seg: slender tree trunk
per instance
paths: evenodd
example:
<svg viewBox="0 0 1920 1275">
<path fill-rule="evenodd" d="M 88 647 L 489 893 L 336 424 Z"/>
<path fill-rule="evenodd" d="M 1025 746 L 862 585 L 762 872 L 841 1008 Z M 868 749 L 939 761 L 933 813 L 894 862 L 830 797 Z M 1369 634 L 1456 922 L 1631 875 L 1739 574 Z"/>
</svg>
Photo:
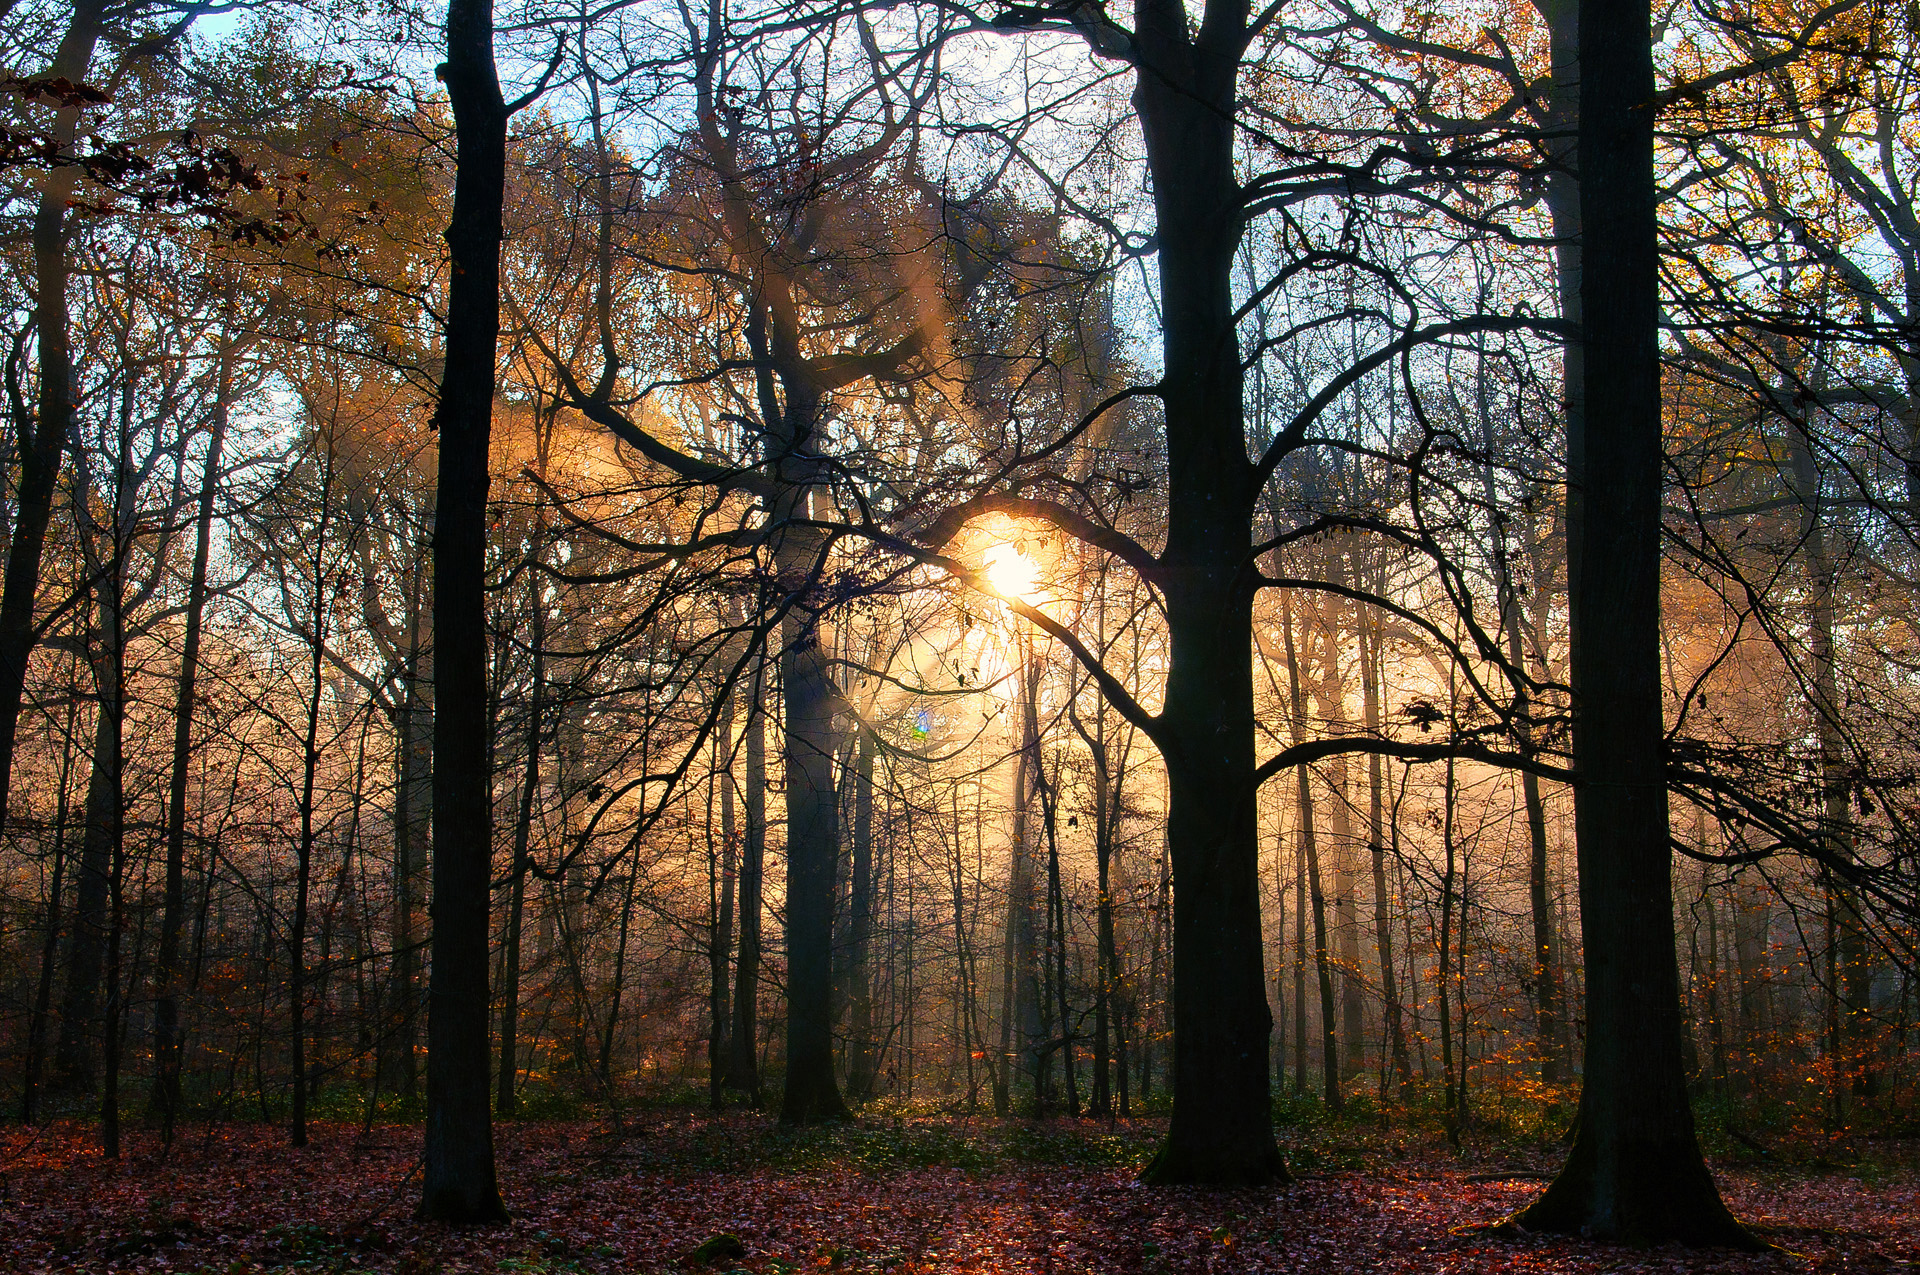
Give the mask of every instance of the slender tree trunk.
<svg viewBox="0 0 1920 1275">
<path fill-rule="evenodd" d="M 432 842 L 431 808 L 433 716 L 431 655 L 428 634 L 431 599 L 411 598 L 400 702 L 394 714 L 397 752 L 393 822 L 394 850 L 390 938 L 392 953 L 384 1021 L 378 1046 L 378 1086 L 404 1099 L 418 1091 L 417 1042 L 418 984 L 421 964 L 417 889 L 422 861 L 430 857 Z"/>
<path fill-rule="evenodd" d="M 721 709 L 712 744 L 713 756 L 712 783 L 719 793 L 709 790 L 708 822 L 710 866 L 718 866 L 719 894 L 708 941 L 709 981 L 709 1036 L 708 1040 L 709 1104 L 714 1111 L 723 1108 L 728 1026 L 731 1018 L 729 979 L 732 949 L 737 865 L 737 833 L 733 786 L 733 750 L 732 727 L 735 698 L 730 690 Z M 718 865 L 712 865 L 711 824 L 712 799 L 717 794 L 721 808 L 721 840 Z"/>
<path fill-rule="evenodd" d="M 872 1095 L 874 1080 L 874 1052 L 870 960 L 873 902 L 873 742 L 866 728 L 856 725 L 854 816 L 849 912 L 849 959 L 847 976 L 849 1002 L 848 1095 L 858 1102 Z"/>
<path fill-rule="evenodd" d="M 1438 965 L 1435 981 L 1440 1036 L 1446 1133 L 1449 1141 L 1458 1148 L 1462 1122 L 1455 1103 L 1457 1067 L 1452 1011 L 1449 999 L 1454 908 L 1458 870 L 1454 824 L 1456 809 L 1456 761 L 1449 756 L 1446 763 L 1443 812 L 1443 834 L 1444 866 L 1441 878 L 1441 902 L 1438 939 Z"/>
<path fill-rule="evenodd" d="M 193 749 L 193 723 L 215 500 L 218 491 L 237 345 L 229 335 L 222 345 L 205 466 L 197 502 L 195 553 L 190 575 L 180 669 L 175 701 L 173 751 L 168 793 L 163 914 L 154 990 L 154 1080 L 148 1108 L 161 1121 L 163 1141 L 171 1143 L 180 1095 L 180 1059 L 184 1034 L 179 1019 L 177 988 L 180 977 L 180 940 L 185 911 L 186 805 Z"/>
<path fill-rule="evenodd" d="M 28 660 L 39 639 L 34 617 L 45 543 L 63 455 L 74 423 L 75 398 L 70 333 L 68 239 L 68 207 L 79 173 L 77 166 L 61 163 L 46 172 L 31 231 L 34 278 L 34 324 L 38 354 L 39 399 L 36 424 L 30 439 L 22 427 L 19 482 L 15 492 L 15 520 L 0 590 L 0 828 L 9 815 L 11 769 Z M 46 73 L 76 84 L 85 80 L 107 7 L 105 0 L 75 0 L 68 27 Z M 79 107 L 60 109 L 49 131 L 50 140 L 63 152 L 71 148 L 81 120 Z"/>
<path fill-rule="evenodd" d="M 34 1123 L 40 1116 L 39 1099 L 52 1006 L 52 994 L 62 920 L 63 885 L 67 871 L 67 827 L 70 814 L 70 791 L 76 750 L 74 744 L 79 696 L 77 686 L 70 686 L 56 801 L 53 853 L 50 870 L 45 926 L 37 984 L 27 1033 L 21 1104 L 21 1122 Z"/>
<path fill-rule="evenodd" d="M 1376 753 L 1369 756 L 1369 813 L 1368 834 L 1374 902 L 1374 923 L 1388 1051 L 1401 1094 L 1404 1098 L 1411 1083 L 1411 1072 L 1395 963 L 1390 895 L 1385 867 L 1384 808 L 1384 782 L 1381 757 Z M 1362 626 L 1363 723 L 1370 734 L 1376 734 L 1382 729 L 1380 683 L 1384 641 L 1377 621 Z"/>
<path fill-rule="evenodd" d="M 504 200 L 507 115 L 494 63 L 491 0 L 449 0 L 444 68 L 457 134 L 454 208 L 447 236 L 452 255 L 444 370 L 436 419 L 440 441 L 433 557 L 436 696 L 433 791 L 433 955 L 429 987 L 427 1122 L 420 1217 L 429 1220 L 466 1223 L 505 1221 L 506 1212 L 497 1188 L 488 1089 L 488 966 L 492 824 L 489 759 L 485 592 L 489 444 L 499 321 L 499 265 Z"/>
<path fill-rule="evenodd" d="M 540 584 L 533 584 L 530 635 L 533 663 L 526 724 L 523 736 L 524 766 L 515 823 L 502 960 L 501 1011 L 495 1105 L 497 1115 L 508 1118 L 516 1113 L 519 1060 L 518 1029 L 526 883 L 531 871 L 530 850 L 532 821 L 541 780 L 542 732 L 545 715 L 545 603 Z"/>
<path fill-rule="evenodd" d="M 315 835 L 316 787 L 320 759 L 318 736 L 325 686 L 323 675 L 327 640 L 326 623 L 330 601 L 325 553 L 333 502 L 334 445 L 330 429 L 319 441 L 323 474 L 319 504 L 319 523 L 312 543 L 313 595 L 309 624 L 311 690 L 307 703 L 302 755 L 303 765 L 300 801 L 300 826 L 296 849 L 295 902 L 288 940 L 291 1054 L 293 1067 L 291 1137 L 294 1147 L 306 1147 L 308 1090 L 306 1016 L 307 984 L 306 937 Z"/>
<path fill-rule="evenodd" d="M 766 816 L 765 811 L 766 764 L 765 757 L 764 677 L 765 663 L 757 660 L 750 685 L 745 728 L 743 810 L 745 822 L 739 881 L 739 950 L 736 964 L 727 1084 L 746 1093 L 754 1107 L 761 1103 L 757 1058 L 758 1036 L 757 1019 Z"/>
<path fill-rule="evenodd" d="M 95 733 L 80 854 L 78 859 L 73 931 L 69 940 L 54 1066 L 55 1085 L 67 1093 L 93 1093 L 98 1082 L 103 966 L 107 963 L 111 929 L 113 846 L 122 791 L 121 746 L 125 708 L 115 652 L 123 634 L 115 568 L 105 571 L 95 589 L 98 632 L 91 637 L 93 671 L 97 695 Z"/>
<path fill-rule="evenodd" d="M 1675 954 L 1658 630 L 1662 466 L 1653 49 L 1647 0 L 1582 0 L 1579 16 L 1580 137 L 1578 150 L 1584 259 L 1608 266 L 1581 274 L 1584 418 L 1569 440 L 1569 537 L 1576 820 L 1588 1032 L 1578 1133 L 1566 1164 L 1543 1196 L 1516 1216 L 1521 1225 L 1634 1243 L 1753 1244 L 1722 1203 L 1697 1145 L 1681 1056 L 1680 1002 Z"/>
<path fill-rule="evenodd" d="M 1066 901 L 1062 884 L 1057 836 L 1057 793 L 1046 777 L 1041 759 L 1036 757 L 1036 775 L 1040 781 L 1039 792 L 1048 847 L 1049 928 L 1052 936 L 1053 978 L 1059 1029 L 1057 1039 L 1062 1061 L 1063 1077 L 1068 1114 L 1077 1119 L 1081 1113 L 1078 1090 L 1068 974 L 1068 935 Z"/>
<path fill-rule="evenodd" d="M 1295 936 L 1293 960 L 1293 1044 L 1294 1066 L 1293 1092 L 1298 1095 L 1307 1093 L 1307 991 L 1306 987 L 1308 910 L 1307 903 L 1307 870 L 1306 829 L 1311 826 L 1311 796 L 1303 782 L 1298 789 L 1298 816 L 1295 837 Z"/>
<path fill-rule="evenodd" d="M 1297 767 L 1297 796 L 1304 877 L 1311 904 L 1314 954 L 1319 986 L 1322 1039 L 1323 1095 L 1329 1110 L 1340 1111 L 1343 1106 L 1335 995 L 1329 952 L 1325 904 L 1308 767 Z M 1300 676 L 1300 661 L 1295 645 L 1292 609 L 1288 604 L 1283 619 L 1283 640 L 1289 671 L 1293 737 L 1296 744 L 1303 740 L 1305 731 L 1305 707 Z"/>
</svg>

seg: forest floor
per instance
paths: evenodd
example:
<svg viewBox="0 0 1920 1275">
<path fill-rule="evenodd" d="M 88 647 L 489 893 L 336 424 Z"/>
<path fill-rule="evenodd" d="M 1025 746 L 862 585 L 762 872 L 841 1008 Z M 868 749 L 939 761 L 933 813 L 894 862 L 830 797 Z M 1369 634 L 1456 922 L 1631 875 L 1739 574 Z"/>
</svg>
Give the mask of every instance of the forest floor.
<svg viewBox="0 0 1920 1275">
<path fill-rule="evenodd" d="M 1270 1190 L 1150 1189 L 1134 1181 L 1160 1124 L 871 1119 L 827 1130 L 781 1131 L 766 1117 L 655 1110 L 629 1115 L 619 1133 L 584 1123 L 502 1122 L 496 1135 L 511 1227 L 456 1229 L 413 1222 L 421 1134 L 407 1126 L 317 1125 L 308 1148 L 292 1150 L 278 1125 L 188 1126 L 167 1152 L 152 1132 L 135 1132 L 120 1164 L 104 1161 L 87 1126 L 0 1129 L 0 1272 L 164 1271 L 249 1275 L 255 1272 L 684 1272 L 688 1275 L 817 1275 L 942 1272 L 1175 1275 L 1191 1272 L 1706 1272 L 1920 1270 L 1920 1146 L 1881 1142 L 1849 1164 L 1715 1165 L 1729 1204 L 1779 1249 L 1767 1254 L 1621 1249 L 1558 1236 L 1493 1237 L 1474 1228 L 1507 1215 L 1533 1195 L 1559 1150 L 1503 1145 L 1456 1153 L 1436 1136 L 1389 1129 L 1315 1128 L 1285 1131 L 1299 1182 Z"/>
</svg>

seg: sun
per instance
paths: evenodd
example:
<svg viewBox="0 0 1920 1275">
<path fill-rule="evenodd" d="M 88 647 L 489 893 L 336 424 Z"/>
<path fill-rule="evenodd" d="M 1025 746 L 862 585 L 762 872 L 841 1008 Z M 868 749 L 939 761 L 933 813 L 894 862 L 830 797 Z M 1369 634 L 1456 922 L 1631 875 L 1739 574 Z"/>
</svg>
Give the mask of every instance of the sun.
<svg viewBox="0 0 1920 1275">
<path fill-rule="evenodd" d="M 1038 566 L 1014 545 L 1000 543 L 990 546 L 983 556 L 983 565 L 988 582 L 994 591 L 1003 597 L 1032 603 L 1038 594 Z"/>
</svg>

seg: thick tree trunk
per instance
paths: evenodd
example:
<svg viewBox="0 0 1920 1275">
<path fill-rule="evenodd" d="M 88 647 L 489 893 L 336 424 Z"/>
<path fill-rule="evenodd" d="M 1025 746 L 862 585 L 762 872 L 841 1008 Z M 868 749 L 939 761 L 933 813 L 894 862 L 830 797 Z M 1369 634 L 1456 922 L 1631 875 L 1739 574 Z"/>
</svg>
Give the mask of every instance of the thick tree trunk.
<svg viewBox="0 0 1920 1275">
<path fill-rule="evenodd" d="M 809 610 L 824 547 L 812 532 L 788 531 L 782 552 L 784 584 L 801 595 L 784 620 L 781 659 L 785 712 L 783 746 L 788 808 L 787 865 L 788 1027 L 786 1076 L 780 1120 L 788 1125 L 846 1118 L 848 1113 L 837 1084 L 834 1067 L 832 977 L 833 901 L 838 845 L 838 796 L 834 780 L 834 716 L 837 705 L 830 653 L 823 642 L 820 617 Z M 795 507 L 795 515 L 805 517 L 809 502 L 802 488 Z"/>
<path fill-rule="evenodd" d="M 447 16 L 447 60 L 441 72 L 449 90 L 457 133 L 454 208 L 447 236 L 452 255 L 444 370 L 436 419 L 440 441 L 433 554 L 436 709 L 434 732 L 432 958 L 429 986 L 427 1112 L 421 1218 L 446 1222 L 495 1222 L 507 1219 L 496 1181 L 489 1098 L 488 963 L 492 832 L 484 574 L 487 539 L 488 460 L 499 320 L 499 263 L 504 199 L 507 114 L 494 65 L 491 0 L 450 0 Z"/>
<path fill-rule="evenodd" d="M 1584 257 L 1608 268 L 1583 271 L 1584 421 L 1569 441 L 1569 536 L 1576 821 L 1588 1029 L 1578 1133 L 1567 1163 L 1543 1196 L 1515 1217 L 1520 1225 L 1637 1243 L 1754 1244 L 1722 1204 L 1696 1142 L 1681 1053 L 1680 1001 L 1675 953 L 1658 632 L 1662 463 L 1652 45 L 1647 0 L 1582 0 L 1579 21 L 1581 207 Z"/>
<path fill-rule="evenodd" d="M 1271 1017 L 1265 994 L 1259 897 L 1252 660 L 1253 577 L 1249 551 L 1256 487 L 1244 433 L 1241 370 L 1230 275 L 1241 229 L 1240 195 L 1234 172 L 1234 114 L 1246 9 L 1212 4 L 1196 40 L 1185 5 L 1166 0 L 1140 0 L 1136 7 L 1136 40 L 1145 69 L 1136 78 L 1134 101 L 1144 132 L 1156 211 L 1164 373 L 1160 386 L 1167 442 L 1168 502 L 1164 601 L 1171 652 L 1160 728 L 1168 777 L 1168 843 L 1173 879 L 1173 1113 L 1166 1142 L 1143 1174 L 1151 1182 L 1267 1182 L 1287 1175 L 1272 1134 L 1268 1058 Z"/>
</svg>

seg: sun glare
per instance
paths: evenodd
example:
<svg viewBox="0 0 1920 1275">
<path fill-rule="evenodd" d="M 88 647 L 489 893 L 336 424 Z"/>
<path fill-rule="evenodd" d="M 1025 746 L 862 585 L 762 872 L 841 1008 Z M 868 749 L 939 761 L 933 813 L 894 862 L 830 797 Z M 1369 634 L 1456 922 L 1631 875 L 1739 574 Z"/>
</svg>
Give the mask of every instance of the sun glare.
<svg viewBox="0 0 1920 1275">
<path fill-rule="evenodd" d="M 1032 603 L 1037 593 L 1038 571 L 1034 562 L 1012 544 L 1000 543 L 990 547 L 983 556 L 984 571 L 992 589 L 1003 597 Z"/>
</svg>

